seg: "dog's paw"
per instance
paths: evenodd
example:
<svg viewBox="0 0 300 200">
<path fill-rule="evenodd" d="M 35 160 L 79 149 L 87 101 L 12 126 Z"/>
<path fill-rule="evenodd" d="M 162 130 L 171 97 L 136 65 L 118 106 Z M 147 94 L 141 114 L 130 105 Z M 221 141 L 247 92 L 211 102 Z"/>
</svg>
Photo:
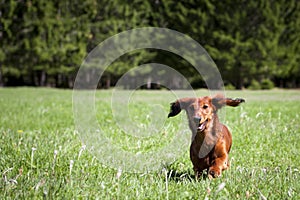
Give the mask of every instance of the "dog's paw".
<svg viewBox="0 0 300 200">
<path fill-rule="evenodd" d="M 208 173 L 208 177 L 209 179 L 216 178 L 220 177 L 221 175 L 221 171 L 216 169 L 210 169 Z"/>
</svg>

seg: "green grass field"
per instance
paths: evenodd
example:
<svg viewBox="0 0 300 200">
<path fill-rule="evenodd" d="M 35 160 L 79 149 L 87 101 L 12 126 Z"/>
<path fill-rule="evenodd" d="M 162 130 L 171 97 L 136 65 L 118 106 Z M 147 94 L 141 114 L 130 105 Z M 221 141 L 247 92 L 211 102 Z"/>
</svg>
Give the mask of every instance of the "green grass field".
<svg viewBox="0 0 300 200">
<path fill-rule="evenodd" d="M 300 199 L 300 142 L 300 91 L 294 90 L 248 91 L 226 91 L 227 97 L 240 97 L 245 99 L 246 103 L 236 108 L 223 108 L 226 113 L 226 117 L 223 122 L 229 127 L 233 136 L 233 146 L 230 154 L 231 168 L 223 173 L 222 177 L 213 180 L 205 179 L 197 181 L 193 179 L 192 165 L 189 159 L 189 148 L 185 149 L 175 161 L 161 170 L 148 173 L 129 173 L 125 171 L 121 172 L 102 163 L 86 149 L 75 130 L 72 107 L 72 90 L 63 90 L 40 88 L 5 88 L 0 90 L 0 199 L 248 199 Z M 102 91 L 96 93 L 97 120 L 109 138 L 122 148 L 129 151 L 137 151 L 137 143 L 134 139 L 126 137 L 115 123 L 110 108 L 110 98 L 112 90 Z M 141 103 L 137 105 L 129 105 L 132 116 L 138 124 L 145 124 L 150 123 L 144 115 L 152 110 L 144 102 L 152 102 L 163 105 L 162 115 L 166 116 L 169 110 L 169 103 L 176 99 L 167 91 L 136 91 L 134 97 Z M 163 130 L 141 141 L 141 151 L 145 152 L 162 147 L 169 143 L 177 127 L 177 122 L 186 115 L 183 111 L 179 116 L 172 119 L 167 119 Z M 200 96 L 208 93 L 204 90 L 200 90 L 196 93 Z M 181 91 L 182 96 L 186 93 Z"/>
</svg>

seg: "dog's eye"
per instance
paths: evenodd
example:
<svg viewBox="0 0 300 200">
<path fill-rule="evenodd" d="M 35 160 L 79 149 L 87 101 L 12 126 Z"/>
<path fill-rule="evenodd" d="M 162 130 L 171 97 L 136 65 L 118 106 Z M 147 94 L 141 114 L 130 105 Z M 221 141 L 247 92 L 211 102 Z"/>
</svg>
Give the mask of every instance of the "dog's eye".
<svg viewBox="0 0 300 200">
<path fill-rule="evenodd" d="M 203 109 L 207 109 L 209 107 L 207 105 L 203 105 Z"/>
</svg>

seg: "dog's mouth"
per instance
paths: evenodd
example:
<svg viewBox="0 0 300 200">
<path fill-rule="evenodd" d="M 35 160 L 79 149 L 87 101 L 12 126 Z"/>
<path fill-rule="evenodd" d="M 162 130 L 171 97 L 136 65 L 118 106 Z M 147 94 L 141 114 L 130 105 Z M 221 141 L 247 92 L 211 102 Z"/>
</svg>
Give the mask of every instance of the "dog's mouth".
<svg viewBox="0 0 300 200">
<path fill-rule="evenodd" d="M 204 131 L 205 128 L 208 121 L 208 120 L 203 121 L 205 122 L 199 123 L 199 124 L 197 128 L 197 131 L 200 132 Z"/>
</svg>

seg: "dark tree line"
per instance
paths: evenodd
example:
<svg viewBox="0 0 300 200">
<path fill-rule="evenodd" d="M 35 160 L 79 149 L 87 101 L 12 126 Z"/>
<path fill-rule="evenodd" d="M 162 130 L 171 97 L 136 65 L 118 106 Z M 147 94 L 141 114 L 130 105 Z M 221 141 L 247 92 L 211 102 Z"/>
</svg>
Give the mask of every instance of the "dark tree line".
<svg viewBox="0 0 300 200">
<path fill-rule="evenodd" d="M 178 31 L 188 35 L 197 41 L 205 48 L 216 63 L 226 85 L 240 89 L 270 83 L 274 84 L 278 87 L 300 87 L 300 69 L 299 65 L 300 51 L 300 3 L 296 0 L 239 1 L 197 0 L 178 1 L 160 0 L 134 0 L 130 1 L 118 0 L 111 1 L 107 0 L 64 1 L 54 0 L 20 0 L 16 1 L 0 0 L 0 86 L 17 86 L 21 85 L 63 87 L 72 87 L 78 69 L 87 54 L 102 41 L 122 31 L 140 27 L 163 27 Z M 100 82 L 99 87 L 106 88 L 114 85 L 120 76 L 133 67 L 145 63 L 154 61 L 168 65 L 181 72 L 196 87 L 206 87 L 202 79 L 186 61 L 167 52 L 150 50 L 136 51 L 125 55 L 109 67 Z"/>
</svg>

